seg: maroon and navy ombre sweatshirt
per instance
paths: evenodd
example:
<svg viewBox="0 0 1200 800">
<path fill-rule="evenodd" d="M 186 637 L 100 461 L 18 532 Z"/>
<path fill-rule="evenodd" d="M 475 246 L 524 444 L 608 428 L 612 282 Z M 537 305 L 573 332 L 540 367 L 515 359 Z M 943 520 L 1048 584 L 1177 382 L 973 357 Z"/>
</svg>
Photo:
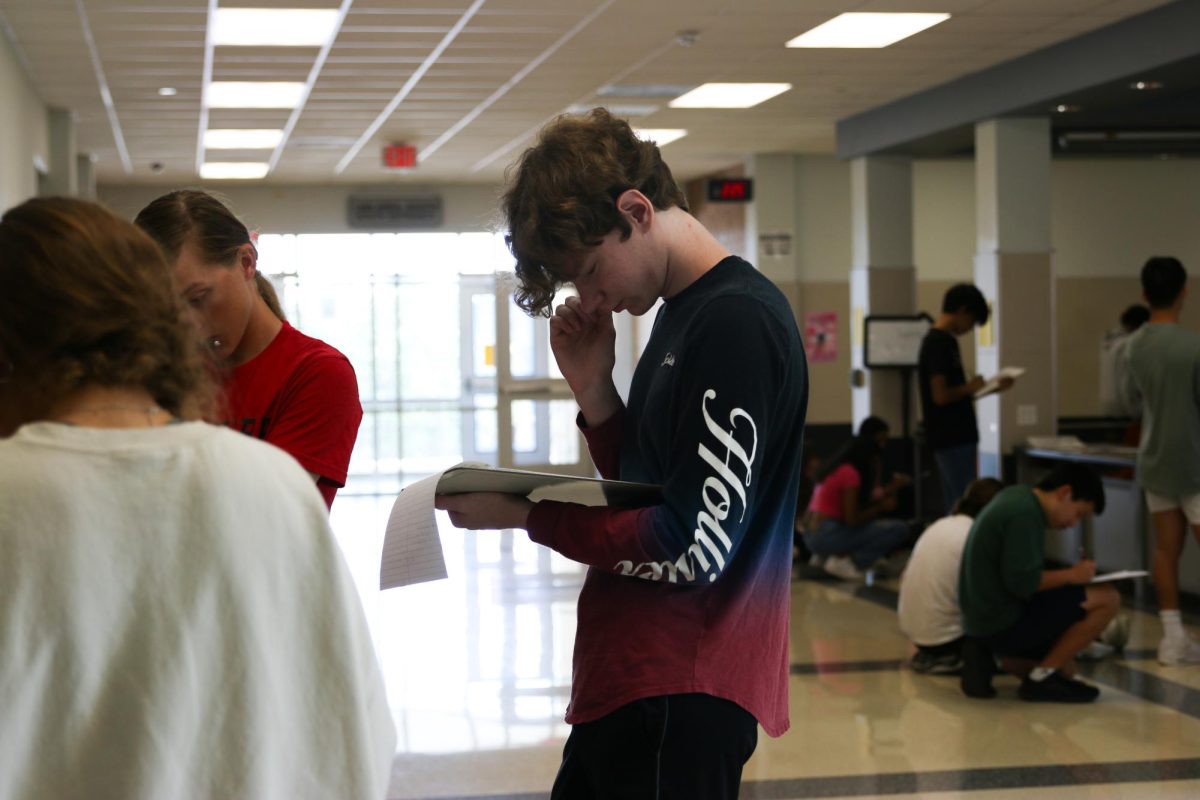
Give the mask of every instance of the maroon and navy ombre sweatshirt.
<svg viewBox="0 0 1200 800">
<path fill-rule="evenodd" d="M 592 508 L 560 502 L 538 502 L 527 521 L 530 538 L 590 567 L 579 599 L 571 697 L 566 719 L 573 724 L 595 720 L 636 699 L 670 694 L 703 693 L 727 699 L 752 713 L 769 735 L 778 736 L 788 729 L 789 618 L 792 540 L 807 395 L 806 363 L 794 316 L 782 293 L 746 261 L 729 256 L 663 305 L 633 378 L 628 405 L 611 418 L 584 431 L 594 461 L 603 477 L 663 485 L 663 504 L 642 509 Z"/>
</svg>

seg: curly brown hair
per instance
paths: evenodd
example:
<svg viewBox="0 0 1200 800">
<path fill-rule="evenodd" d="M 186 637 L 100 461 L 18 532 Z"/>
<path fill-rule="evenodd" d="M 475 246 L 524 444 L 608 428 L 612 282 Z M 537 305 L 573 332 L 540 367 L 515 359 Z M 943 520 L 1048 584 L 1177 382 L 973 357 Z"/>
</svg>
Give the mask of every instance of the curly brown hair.
<svg viewBox="0 0 1200 800">
<path fill-rule="evenodd" d="M 617 209 L 616 199 L 629 188 L 641 191 L 659 211 L 674 207 L 688 210 L 686 198 L 654 143 L 637 138 L 627 122 L 613 117 L 605 108 L 596 108 L 585 115 L 563 115 L 545 125 L 533 147 L 527 149 L 509 171 L 509 186 L 500 203 L 509 231 L 505 241 L 516 260 L 516 303 L 530 315 L 549 315 L 555 293 L 562 282 L 561 269 L 566 260 L 598 245 L 604 236 L 618 229 L 624 241 L 633 229 Z"/>
<path fill-rule="evenodd" d="M 140 387 L 148 391 L 160 406 L 179 418 L 198 419 L 211 409 L 215 390 L 207 361 L 179 303 L 158 245 L 140 229 L 97 204 L 72 198 L 57 197 L 32 199 L 6 212 L 0 222 L 0 351 L 11 365 L 11 375 L 0 388 L 17 423 L 38 420 L 57 402 L 83 386 Z"/>
</svg>

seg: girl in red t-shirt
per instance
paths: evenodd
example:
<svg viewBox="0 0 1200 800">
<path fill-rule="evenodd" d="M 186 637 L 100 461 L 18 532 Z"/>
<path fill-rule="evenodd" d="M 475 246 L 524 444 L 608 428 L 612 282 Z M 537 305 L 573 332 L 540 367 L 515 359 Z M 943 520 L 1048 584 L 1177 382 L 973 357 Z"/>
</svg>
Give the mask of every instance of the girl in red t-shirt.
<svg viewBox="0 0 1200 800">
<path fill-rule="evenodd" d="M 224 412 L 217 421 L 280 447 L 294 457 L 315 481 L 329 507 L 338 489 L 343 486 L 362 415 L 354 369 L 344 355 L 326 343 L 301 333 L 285 321 L 273 289 L 257 270 L 257 251 L 248 228 L 216 198 L 197 190 L 177 190 L 155 200 L 139 213 L 135 222 L 158 242 L 171 266 L 174 282 L 202 339 L 221 370 L 224 387 Z"/>
</svg>

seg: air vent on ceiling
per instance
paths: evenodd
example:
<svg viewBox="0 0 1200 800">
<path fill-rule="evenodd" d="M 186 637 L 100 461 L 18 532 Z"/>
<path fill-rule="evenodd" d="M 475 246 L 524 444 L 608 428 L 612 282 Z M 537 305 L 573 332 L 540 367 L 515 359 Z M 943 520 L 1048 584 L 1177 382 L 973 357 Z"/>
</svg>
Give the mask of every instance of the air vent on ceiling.
<svg viewBox="0 0 1200 800">
<path fill-rule="evenodd" d="M 347 220 L 349 228 L 367 230 L 423 230 L 440 228 L 443 218 L 442 198 L 437 195 L 409 195 L 401 196 L 373 195 L 351 195 L 347 202 Z"/>
<path fill-rule="evenodd" d="M 1056 152 L 1066 155 L 1200 155 L 1200 131 L 1193 130 L 1127 131 L 1071 131 L 1059 133 L 1055 138 Z"/>
</svg>

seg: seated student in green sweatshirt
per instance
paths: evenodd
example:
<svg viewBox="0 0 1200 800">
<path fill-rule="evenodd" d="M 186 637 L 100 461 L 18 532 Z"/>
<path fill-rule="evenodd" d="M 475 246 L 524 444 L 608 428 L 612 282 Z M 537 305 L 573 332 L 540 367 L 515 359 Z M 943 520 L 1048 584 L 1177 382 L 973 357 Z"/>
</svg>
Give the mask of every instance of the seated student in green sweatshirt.
<svg viewBox="0 0 1200 800">
<path fill-rule="evenodd" d="M 1120 596 L 1111 584 L 1088 585 L 1095 574 L 1095 563 L 1086 557 L 1067 569 L 1045 569 L 1045 531 L 1069 529 L 1090 513 L 1102 513 L 1106 502 L 1102 482 L 1089 467 L 1068 462 L 1055 468 L 1034 487 L 1016 486 L 1002 490 L 975 520 L 965 546 L 959 577 L 959 595 L 966 635 L 962 687 L 967 696 L 984 698 L 996 695 L 991 685 L 992 653 L 1005 659 L 1005 666 L 1024 676 L 1018 695 L 1026 701 L 1089 702 L 1097 698 L 1100 690 L 1074 677 L 1074 657 L 1100 633 L 1119 610 Z"/>
</svg>

